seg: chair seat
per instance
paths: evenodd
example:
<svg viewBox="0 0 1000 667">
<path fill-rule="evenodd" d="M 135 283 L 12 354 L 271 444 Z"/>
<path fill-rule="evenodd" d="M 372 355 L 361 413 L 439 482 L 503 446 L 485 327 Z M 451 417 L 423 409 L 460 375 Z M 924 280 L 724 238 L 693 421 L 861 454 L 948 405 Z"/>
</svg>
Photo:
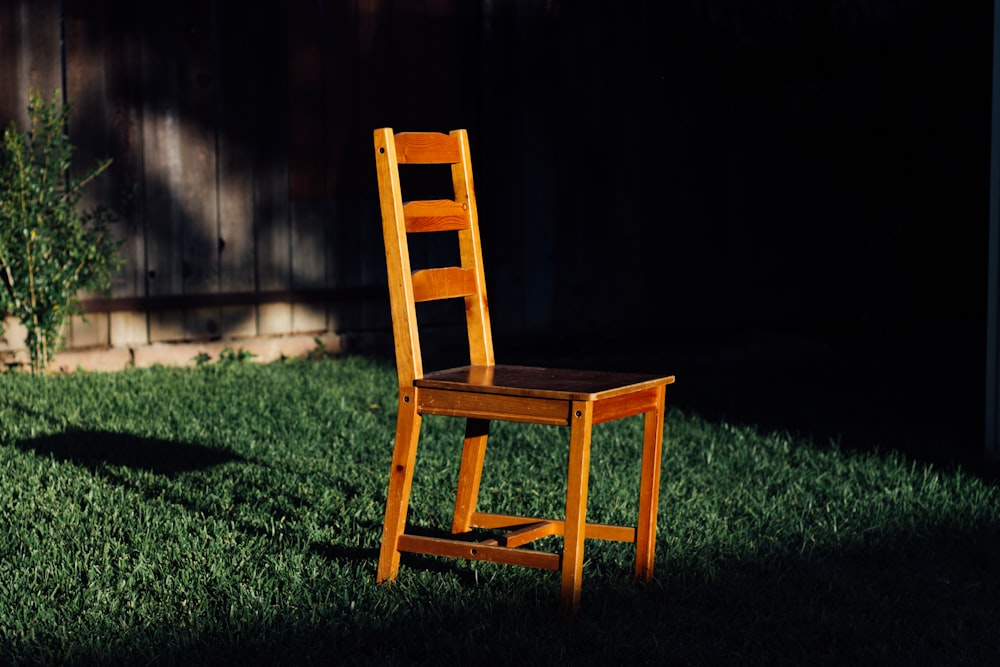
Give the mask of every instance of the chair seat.
<svg viewBox="0 0 1000 667">
<path fill-rule="evenodd" d="M 571 401 L 596 401 L 669 384 L 674 381 L 674 377 L 651 374 L 614 372 L 508 365 L 469 365 L 429 373 L 414 381 L 414 385 L 421 388 L 449 390 L 530 398 L 541 398 Z"/>
</svg>

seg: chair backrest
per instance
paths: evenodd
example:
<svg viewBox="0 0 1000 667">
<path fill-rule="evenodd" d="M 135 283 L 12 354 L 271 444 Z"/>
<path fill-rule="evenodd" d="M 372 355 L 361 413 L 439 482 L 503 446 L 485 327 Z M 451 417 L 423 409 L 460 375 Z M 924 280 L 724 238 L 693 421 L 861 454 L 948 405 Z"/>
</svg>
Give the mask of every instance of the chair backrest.
<svg viewBox="0 0 1000 667">
<path fill-rule="evenodd" d="M 454 130 L 447 134 L 428 132 L 394 134 L 390 127 L 374 131 L 374 138 L 399 387 L 408 387 L 423 374 L 415 303 L 441 299 L 464 298 L 471 365 L 494 365 L 493 347 L 467 133 L 463 130 Z M 399 173 L 399 164 L 450 165 L 454 199 L 410 201 L 404 204 Z M 411 271 L 408 241 L 408 233 L 457 232 L 461 266 L 440 267 Z"/>
</svg>

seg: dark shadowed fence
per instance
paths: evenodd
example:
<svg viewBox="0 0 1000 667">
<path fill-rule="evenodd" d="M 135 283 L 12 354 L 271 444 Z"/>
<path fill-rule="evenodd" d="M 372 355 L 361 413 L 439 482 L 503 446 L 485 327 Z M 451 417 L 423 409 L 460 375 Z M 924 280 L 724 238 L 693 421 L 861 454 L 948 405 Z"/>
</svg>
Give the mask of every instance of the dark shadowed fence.
<svg viewBox="0 0 1000 667">
<path fill-rule="evenodd" d="M 85 0 L 1 0 L 0 5 L 0 120 L 24 123 L 28 89 L 63 89 L 76 108 L 70 132 L 82 163 L 111 155 L 115 166 L 93 191 L 93 201 L 126 204 L 119 224 L 125 262 L 110 299 L 87 299 L 88 322 L 75 321 L 67 335 L 70 347 L 146 345 L 153 342 L 334 332 L 363 341 L 388 333 L 388 314 L 371 142 L 372 128 L 470 130 L 497 338 L 599 339 L 800 322 L 827 323 L 981 316 L 984 298 L 990 59 L 989 2 L 839 2 L 568 2 L 324 0 L 274 2 Z M 453 312 L 430 310 L 427 319 L 450 322 Z M 444 250 L 431 245 L 416 250 L 427 261 Z"/>
</svg>

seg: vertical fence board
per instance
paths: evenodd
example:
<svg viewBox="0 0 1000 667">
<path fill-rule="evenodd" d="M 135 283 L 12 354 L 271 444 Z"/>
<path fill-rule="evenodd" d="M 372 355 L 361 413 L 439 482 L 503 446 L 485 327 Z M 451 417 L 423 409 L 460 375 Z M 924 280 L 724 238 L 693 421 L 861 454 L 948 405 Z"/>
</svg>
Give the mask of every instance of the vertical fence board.
<svg viewBox="0 0 1000 667">
<path fill-rule="evenodd" d="M 556 66 L 554 48 L 556 37 L 552 19 L 541 5 L 530 6 L 523 4 L 518 7 L 514 28 L 518 47 L 512 64 L 516 67 L 521 96 L 536 102 L 517 105 L 518 132 L 515 142 L 518 147 L 520 166 L 516 171 L 526 194 L 521 200 L 522 209 L 517 216 L 523 226 L 518 253 L 521 259 L 514 265 L 531 268 L 520 283 L 524 317 L 531 329 L 541 331 L 554 325 L 553 316 L 566 298 L 556 301 L 554 274 L 551 268 L 557 260 L 557 249 L 578 242 L 581 236 L 577 227 L 561 234 L 556 233 L 558 208 L 569 202 L 557 201 L 555 190 L 560 138 L 576 134 L 570 128 L 560 125 L 556 131 L 551 109 L 562 101 L 559 86 L 560 77 L 552 76 Z M 592 192 L 581 189 L 571 199 L 593 201 Z M 571 124 L 576 114 L 560 115 L 562 121 Z M 505 179 L 514 176 L 509 173 L 495 175 Z"/>
<path fill-rule="evenodd" d="M 426 128 L 406 127 L 406 120 L 401 117 L 404 105 L 400 103 L 400 93 L 391 77 L 391 67 L 396 63 L 387 46 L 391 43 L 387 33 L 391 9 L 387 0 L 357 0 L 356 39 L 358 58 L 358 75 L 354 111 L 357 115 L 356 132 L 352 162 L 359 167 L 357 226 L 357 236 L 345 235 L 344 240 L 357 244 L 358 255 L 374 248 L 378 263 L 369 274 L 370 263 L 366 263 L 360 275 L 352 275 L 351 280 L 365 281 L 364 275 L 371 275 L 373 280 L 364 284 L 385 284 L 386 279 L 372 138 L 372 132 L 379 127 L 390 126 L 397 130 Z M 380 307 L 365 301 L 344 312 L 344 316 L 350 318 L 340 326 L 366 333 L 378 327 Z"/>
<path fill-rule="evenodd" d="M 108 313 L 97 313 L 86 316 L 73 316 L 69 323 L 65 342 L 67 348 L 78 349 L 96 347 L 105 347 L 109 344 L 110 334 Z"/>
<path fill-rule="evenodd" d="M 321 27 L 323 7 L 317 4 L 296 4 L 289 8 L 289 28 L 290 136 L 291 240 L 294 251 L 291 257 L 292 288 L 320 288 L 326 285 L 325 226 L 327 215 L 325 207 L 325 169 L 327 160 L 324 154 L 326 124 L 323 117 L 323 97 L 324 75 Z M 325 308 L 311 304 L 294 304 L 293 309 L 293 331 L 300 332 L 320 331 L 326 328 Z"/>
<path fill-rule="evenodd" d="M 16 317 L 9 316 L 3 319 L 4 333 L 0 342 L 4 343 L 0 348 L 4 353 L 1 357 L 5 363 L 11 362 L 24 363 L 28 361 L 27 351 L 24 344 L 27 334 L 27 330 Z"/>
<path fill-rule="evenodd" d="M 21 100 L 22 94 L 19 85 L 19 41 L 20 29 L 19 18 L 20 2 L 2 2 L 0 6 L 0 90 L 5 92 L 0 98 L 0 134 L 8 128 L 11 122 L 22 121 L 24 113 L 23 108 L 26 102 Z"/>
<path fill-rule="evenodd" d="M 534 279 L 535 266 L 522 264 L 517 260 L 526 252 L 523 240 L 531 227 L 516 198 L 506 195 L 527 186 L 520 182 L 521 165 L 519 157 L 522 143 L 517 136 L 518 126 L 513 121 L 519 114 L 515 96 L 506 93 L 519 85 L 520 78 L 516 68 L 518 48 L 514 31 L 516 24 L 516 7 L 514 3 L 492 3 L 483 9 L 481 30 L 482 40 L 481 69 L 480 78 L 493 84 L 481 88 L 481 126 L 488 129 L 478 141 L 470 136 L 473 164 L 477 179 L 476 183 L 491 310 L 495 313 L 494 330 L 501 337 L 515 321 L 527 321 L 533 325 L 538 324 L 531 318 L 525 318 L 525 313 L 545 293 L 544 283 Z M 503 223 L 503 234 L 494 234 L 493 229 Z M 538 284 L 537 292 L 530 290 L 529 284 Z M 547 312 L 544 308 L 535 308 L 543 315 Z"/>
<path fill-rule="evenodd" d="M 256 281 L 260 291 L 282 291 L 291 288 L 291 264 L 289 142 L 289 86 L 287 60 L 293 37 L 288 22 L 288 3 L 280 3 L 277 7 L 269 8 L 267 22 L 263 24 L 270 35 L 269 55 L 258 61 L 254 77 L 253 98 L 256 112 L 261 120 L 253 137 L 255 148 L 254 178 Z M 262 335 L 277 335 L 292 331 L 292 308 L 290 303 L 263 303 L 258 306 L 258 332 Z"/>
<path fill-rule="evenodd" d="M 987 311 L 986 326 L 987 335 L 984 440 L 986 455 L 993 461 L 1000 460 L 1000 65 L 1000 0 L 994 0 L 993 42 L 993 64 L 992 81 L 988 227 Z"/>
<path fill-rule="evenodd" d="M 217 165 L 217 91 L 219 84 L 214 60 L 215 4 L 190 0 L 184 4 L 183 31 L 180 36 L 179 68 L 181 127 L 181 157 L 182 161 L 181 188 L 175 195 L 182 208 L 181 248 L 184 294 L 203 294 L 218 293 L 220 285 L 219 187 Z M 221 313 L 218 307 L 186 309 L 184 320 L 187 335 L 194 338 L 215 337 L 221 334 Z"/>
<path fill-rule="evenodd" d="M 105 19 L 108 9 L 104 1 L 83 3 L 78 0 L 64 0 L 65 95 L 73 108 L 68 130 L 75 147 L 71 176 L 80 178 L 100 160 L 110 156 L 113 152 L 109 125 L 107 75 L 108 67 L 103 46 L 108 40 Z M 77 348 L 108 345 L 109 341 L 108 313 L 95 313 L 87 317 L 73 317 L 69 323 L 67 341 L 68 347 Z M 111 173 L 107 171 L 89 184 L 81 203 L 88 210 L 97 206 L 114 207 L 121 198 Z M 81 299 L 96 296 L 88 293 L 81 293 Z"/>
<path fill-rule="evenodd" d="M 295 250 L 292 257 L 293 288 L 298 289 L 322 288 L 325 283 L 325 233 L 328 213 L 322 202 L 300 201 L 292 203 L 291 209 L 292 245 Z M 293 308 L 293 331 L 299 333 L 322 331 L 326 329 L 326 308 L 324 304 L 304 303 L 294 303 Z"/>
<path fill-rule="evenodd" d="M 255 290 L 253 214 L 254 156 L 253 140 L 256 125 L 265 129 L 250 98 L 254 88 L 253 75 L 257 70 L 257 53 L 268 48 L 269 40 L 262 40 L 263 35 L 255 33 L 254 26 L 264 24 L 265 16 L 256 16 L 254 8 L 233 2 L 218 2 L 216 24 L 218 99 L 217 105 L 218 131 L 219 254 L 220 258 L 219 290 L 223 293 Z M 254 306 L 229 306 L 221 309 L 221 333 L 225 336 L 248 337 L 258 333 Z"/>
<path fill-rule="evenodd" d="M 122 241 L 121 252 L 124 264 L 112 287 L 112 297 L 144 297 L 147 293 L 145 202 L 143 196 L 143 153 L 142 100 L 143 96 L 142 47 L 142 10 L 140 4 L 125 0 L 106 0 L 108 10 L 104 60 L 106 84 L 109 95 L 104 112 L 106 121 L 110 124 L 111 147 L 114 161 L 110 171 L 116 185 L 115 195 L 119 198 L 112 203 L 121 207 L 115 229 Z M 109 312 L 109 333 L 111 345 L 117 347 L 149 342 L 148 314 L 141 310 Z"/>
<path fill-rule="evenodd" d="M 176 197 L 182 188 L 181 119 L 179 104 L 179 86 L 176 64 L 179 56 L 175 36 L 182 28 L 163 5 L 146 5 L 142 20 L 143 103 L 142 121 L 144 218 L 145 222 L 148 293 L 150 297 L 179 294 L 183 291 L 183 270 L 179 248 L 183 212 Z M 177 313 L 151 312 L 149 319 L 149 337 L 151 342 L 185 339 L 184 318 Z"/>
<path fill-rule="evenodd" d="M 325 247 L 326 285 L 333 287 L 350 287 L 360 285 L 358 268 L 364 258 L 358 242 L 360 235 L 356 205 L 361 177 L 370 175 L 364 168 L 368 163 L 355 161 L 357 117 L 356 107 L 352 100 L 356 95 L 360 75 L 357 31 L 358 17 L 356 0 L 329 4 L 324 11 L 322 30 L 324 36 L 323 63 L 324 78 L 323 97 L 324 117 L 327 123 L 324 151 L 327 161 L 325 190 L 329 203 L 326 225 L 327 242 Z M 336 331 L 356 325 L 358 304 L 355 300 L 329 305 L 328 326 Z"/>
<path fill-rule="evenodd" d="M 17 121 L 26 124 L 28 93 L 36 90 L 47 100 L 53 91 L 62 88 L 60 18 L 60 8 L 58 0 L 22 0 L 13 3 L 17 8 L 15 23 L 16 41 L 18 48 L 16 57 L 17 67 L 16 98 L 19 102 Z"/>
</svg>

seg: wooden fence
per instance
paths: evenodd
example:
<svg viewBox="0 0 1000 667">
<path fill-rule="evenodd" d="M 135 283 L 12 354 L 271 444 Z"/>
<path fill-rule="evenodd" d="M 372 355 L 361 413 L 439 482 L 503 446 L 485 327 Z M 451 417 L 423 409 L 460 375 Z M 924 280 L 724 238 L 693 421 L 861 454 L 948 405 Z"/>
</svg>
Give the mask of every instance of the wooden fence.
<svg viewBox="0 0 1000 667">
<path fill-rule="evenodd" d="M 112 299 L 86 299 L 87 323 L 75 320 L 68 333 L 69 347 L 139 345 L 161 341 L 281 335 L 381 326 L 382 312 L 369 316 L 366 301 L 379 296 L 377 227 L 364 234 L 358 219 L 362 213 L 371 227 L 371 209 L 361 212 L 358 192 L 345 197 L 350 185 L 338 182 L 336 157 L 326 151 L 343 143 L 351 110 L 327 91 L 341 89 L 323 59 L 329 57 L 320 3 L 290 3 L 288 10 L 250 8 L 239 2 L 148 3 L 31 1 L 3 3 L 0 18 L 0 116 L 24 122 L 28 90 L 63 89 L 76 108 L 70 130 L 82 165 L 107 154 L 115 158 L 113 176 L 98 183 L 92 198 L 107 203 L 126 201 L 119 227 L 125 264 L 113 287 Z"/>
<path fill-rule="evenodd" d="M 504 70 L 508 79 L 537 66 L 530 51 L 510 65 L 503 61 L 515 48 L 518 35 L 549 10 L 500 9 L 486 17 L 477 4 L 452 0 L 406 3 L 369 1 L 244 3 L 230 0 L 137 3 L 126 0 L 5 0 L 0 6 L 0 117 L 25 124 L 28 91 L 62 89 L 75 108 L 70 129 L 80 165 L 104 156 L 114 157 L 113 173 L 96 184 L 91 199 L 105 203 L 126 202 L 118 225 L 125 265 L 115 281 L 111 298 L 86 298 L 87 321 L 75 319 L 66 334 L 69 348 L 130 346 L 172 341 L 334 332 L 355 335 L 388 332 L 388 315 L 370 133 L 376 126 L 443 130 L 481 125 L 482 117 L 514 111 L 530 120 L 534 110 L 515 111 L 517 102 L 479 85 L 485 65 Z M 508 271 L 516 277 L 536 329 L 553 321 L 550 255 L 554 236 L 548 231 L 519 248 Z M 529 217 L 494 254 L 505 258 L 534 221 Z M 524 80 L 522 94 L 552 98 L 543 79 Z M 522 153 L 525 164 L 542 151 L 538 129 Z M 529 169 L 528 195 L 552 184 Z M 520 269 L 522 253 L 543 260 L 526 277 Z M 496 54 L 486 56 L 482 43 L 502 33 Z M 6 338 L 15 347 L 22 333 L 14 324 Z"/>
<path fill-rule="evenodd" d="M 115 166 L 93 191 L 94 202 L 116 203 L 130 195 L 119 224 L 125 262 L 110 299 L 87 299 L 88 323 L 72 322 L 68 345 L 124 347 L 171 341 L 331 333 L 361 337 L 389 332 L 371 141 L 372 128 L 471 130 L 495 334 L 502 337 L 626 336 L 780 321 L 967 313 L 981 307 L 981 271 L 962 259 L 982 236 L 974 227 L 952 226 L 947 236 L 934 235 L 929 220 L 986 217 L 968 173 L 988 122 L 988 98 L 961 82 L 989 76 L 989 24 L 976 2 L 943 10 L 933 2 L 837 3 L 771 2 L 769 12 L 730 2 L 524 2 L 449 0 L 294 0 L 248 3 L 235 0 L 1 0 L 0 5 L 0 121 L 24 122 L 28 90 L 63 89 L 76 108 L 70 129 L 81 164 L 111 155 Z M 924 253 L 932 250 L 951 270 L 944 281 L 925 272 Z"/>
</svg>

